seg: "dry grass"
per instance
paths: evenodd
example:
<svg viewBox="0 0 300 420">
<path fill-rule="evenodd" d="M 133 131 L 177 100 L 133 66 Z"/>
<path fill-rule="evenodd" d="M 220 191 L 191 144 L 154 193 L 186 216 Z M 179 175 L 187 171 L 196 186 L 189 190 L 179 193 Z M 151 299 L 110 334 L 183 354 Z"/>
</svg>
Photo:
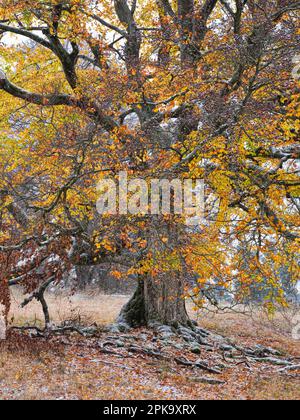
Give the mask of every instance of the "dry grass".
<svg viewBox="0 0 300 420">
<path fill-rule="evenodd" d="M 277 373 L 278 369 L 256 366 L 249 370 L 245 364 L 224 372 L 222 378 L 227 384 L 219 386 L 212 386 L 194 382 L 195 377 L 198 373 L 168 365 L 163 362 L 136 355 L 128 359 L 113 358 L 109 355 L 100 355 L 97 350 L 86 347 L 83 342 L 68 346 L 47 347 L 47 343 L 38 344 L 37 339 L 16 345 L 15 339 L 8 343 L 6 348 L 0 348 L 0 399 L 26 399 L 30 400 L 57 399 L 211 399 L 245 399 L 249 400 L 258 399 L 283 400 L 300 399 L 300 389 L 299 376 L 295 375 L 288 376 Z M 263 317 L 246 318 L 240 315 L 216 315 L 200 314 L 199 322 L 202 326 L 216 331 L 238 342 L 251 345 L 260 343 L 299 357 L 300 353 L 300 342 L 292 339 L 290 331 L 283 320 L 277 319 L 276 324 L 281 328 L 276 328 Z M 67 319 L 81 319 L 82 323 L 102 325 L 112 323 L 129 296 L 106 296 L 93 293 L 69 297 L 61 295 L 47 295 L 52 318 L 57 324 Z M 15 325 L 34 324 L 39 325 L 43 322 L 39 304 L 33 303 L 23 310 L 18 307 L 24 298 L 18 289 L 14 289 L 10 316 Z"/>
<path fill-rule="evenodd" d="M 274 319 L 269 319 L 267 315 L 261 311 L 256 311 L 250 316 L 232 313 L 222 314 L 223 313 L 213 314 L 204 313 L 201 317 L 197 319 L 200 325 L 209 330 L 211 330 L 229 338 L 238 343 L 241 342 L 250 346 L 254 343 L 271 347 L 284 353 L 299 356 L 300 352 L 300 341 L 292 338 L 292 324 L 283 316 L 278 313 Z"/>
<path fill-rule="evenodd" d="M 70 296 L 59 293 L 55 294 L 50 293 L 46 294 L 46 299 L 48 303 L 51 316 L 53 322 L 59 324 L 66 320 L 76 319 L 80 318 L 82 323 L 86 324 L 91 323 L 97 323 L 99 326 L 113 323 L 117 317 L 121 307 L 128 301 L 129 296 L 119 295 L 102 295 L 92 291 L 84 294 L 77 294 Z M 43 316 L 41 306 L 38 302 L 34 301 L 22 310 L 19 305 L 24 301 L 24 297 L 17 287 L 12 290 L 12 303 L 9 318 L 13 320 L 13 324 L 18 326 L 26 324 L 35 325 L 41 325 L 43 321 Z"/>
<path fill-rule="evenodd" d="M 201 326 L 237 341 L 251 342 L 255 341 L 265 343 L 285 352 L 293 352 L 299 350 L 299 341 L 293 340 L 291 336 L 292 326 L 287 319 L 279 314 L 273 320 L 269 320 L 265 314 L 261 312 L 252 314 L 252 316 L 247 316 L 240 314 L 231 313 L 223 314 L 224 313 L 215 314 L 207 312 L 201 312 L 197 315 L 193 310 L 192 305 L 188 305 L 188 310 L 192 318 L 196 319 Z M 104 295 L 93 291 L 85 293 L 77 294 L 70 296 L 60 293 L 55 294 L 51 293 L 46 295 L 52 320 L 56 324 L 60 324 L 64 321 L 69 320 L 79 320 L 82 324 L 86 325 L 95 323 L 100 326 L 111 324 L 115 321 L 122 307 L 129 300 L 130 296 L 122 295 Z M 17 287 L 12 290 L 12 303 L 9 317 L 12 321 L 13 325 L 21 326 L 29 324 L 39 326 L 43 324 L 43 316 L 40 303 L 34 301 L 22 310 L 19 305 L 23 302 L 24 297 Z"/>
</svg>

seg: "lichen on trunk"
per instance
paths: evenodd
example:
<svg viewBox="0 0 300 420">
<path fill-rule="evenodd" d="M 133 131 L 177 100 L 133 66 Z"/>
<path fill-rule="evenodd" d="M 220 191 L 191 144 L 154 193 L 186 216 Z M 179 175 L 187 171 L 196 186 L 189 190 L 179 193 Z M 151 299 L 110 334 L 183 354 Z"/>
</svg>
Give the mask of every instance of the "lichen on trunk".
<svg viewBox="0 0 300 420">
<path fill-rule="evenodd" d="M 191 325 L 185 306 L 185 300 L 183 296 L 184 292 L 184 283 L 181 275 L 177 273 L 172 273 L 168 272 L 158 277 L 146 276 L 139 278 L 138 286 L 136 292 L 127 304 L 123 308 L 118 319 L 118 323 L 124 323 L 131 327 L 147 326 L 151 327 L 156 324 L 169 325 L 174 327 Z"/>
</svg>

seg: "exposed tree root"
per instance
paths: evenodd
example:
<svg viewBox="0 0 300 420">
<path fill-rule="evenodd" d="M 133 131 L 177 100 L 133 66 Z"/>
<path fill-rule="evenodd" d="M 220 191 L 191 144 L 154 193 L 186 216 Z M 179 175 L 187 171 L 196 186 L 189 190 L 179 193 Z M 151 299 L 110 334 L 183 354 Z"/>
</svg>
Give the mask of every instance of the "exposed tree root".
<svg viewBox="0 0 300 420">
<path fill-rule="evenodd" d="M 298 364 L 299 365 L 294 365 L 286 366 L 283 368 L 278 371 L 280 372 L 294 371 L 298 371 L 299 370 L 300 372 L 300 365 Z"/>
<path fill-rule="evenodd" d="M 176 342 L 179 340 L 184 343 L 181 347 L 185 350 L 195 354 L 200 354 L 205 351 L 219 353 L 224 361 L 232 365 L 245 364 L 250 368 L 252 363 L 258 362 L 278 366 L 283 366 L 287 369 L 294 370 L 298 370 L 298 366 L 291 359 L 287 359 L 277 350 L 259 345 L 255 345 L 252 347 L 245 347 L 235 344 L 227 338 L 193 325 L 189 329 L 185 326 L 171 327 L 164 325 L 154 324 L 153 329 L 161 345 L 180 347 Z M 173 359 L 177 364 L 193 368 L 199 368 L 214 374 L 219 374 L 223 371 L 218 367 L 211 367 L 207 365 L 205 361 L 198 360 L 195 362 L 181 357 Z M 131 346 L 127 351 L 137 352 L 163 360 L 171 359 L 160 351 L 155 351 L 135 346 Z M 120 333 L 128 331 L 128 327 L 122 323 L 121 328 L 118 324 L 109 329 L 113 333 Z"/>
<path fill-rule="evenodd" d="M 49 324 L 43 329 L 34 326 L 30 326 L 18 327 L 14 326 L 9 329 L 13 330 L 22 331 L 24 332 L 29 331 L 36 333 L 31 335 L 34 337 L 41 338 L 49 338 L 54 335 L 64 335 L 67 333 L 76 333 L 84 337 L 93 337 L 98 329 L 95 327 L 89 327 L 67 326 L 56 326 Z"/>
<path fill-rule="evenodd" d="M 218 374 L 218 375 L 222 373 L 219 369 L 209 367 L 205 362 L 203 362 L 197 361 L 193 363 L 185 359 L 174 358 L 177 364 L 189 367 L 196 368 L 194 367 L 199 368 L 213 374 Z"/>
<path fill-rule="evenodd" d="M 41 337 L 45 336 L 43 335 L 46 329 L 41 329 L 37 327 L 33 326 L 28 326 L 20 327 L 14 326 L 10 328 L 10 330 L 14 331 L 22 331 L 24 332 L 29 331 L 33 331 L 36 333 L 36 337 L 38 335 Z"/>
<path fill-rule="evenodd" d="M 133 330 L 129 333 L 127 329 L 120 331 L 115 325 L 104 332 L 94 326 L 86 328 L 74 325 L 49 326 L 43 330 L 33 327 L 18 327 L 14 329 L 34 332 L 35 337 L 49 339 L 53 337 L 70 335 L 71 340 L 72 332 L 88 339 L 87 346 L 94 342 L 94 346 L 99 352 L 113 357 L 124 358 L 132 357 L 136 354 L 157 359 L 169 363 L 175 363 L 179 366 L 195 369 L 199 369 L 215 375 L 221 375 L 224 370 L 232 368 L 241 364 L 245 364 L 250 369 L 259 363 L 283 367 L 280 372 L 285 374 L 299 370 L 299 365 L 292 359 L 284 358 L 282 354 L 276 350 L 258 345 L 251 347 L 245 347 L 234 344 L 229 339 L 198 327 L 194 325 L 190 328 L 180 326 L 177 328 L 156 324 L 153 329 Z M 213 362 L 207 363 L 209 353 L 214 353 Z M 195 355 L 203 356 L 195 360 Z M 105 340 L 99 340 L 105 334 Z"/>
<path fill-rule="evenodd" d="M 204 352 L 217 352 L 225 363 L 232 366 L 244 363 L 251 369 L 251 363 L 259 362 L 283 367 L 292 371 L 298 370 L 296 363 L 283 358 L 281 353 L 273 349 L 256 345 L 250 348 L 237 345 L 225 337 L 199 327 L 191 321 L 183 324 L 173 323 L 171 327 L 154 321 L 145 327 L 156 336 L 156 341 L 160 343 L 159 347 L 150 349 L 145 346 L 130 345 L 124 347 L 128 353 L 139 353 L 162 360 L 175 362 L 179 365 L 194 368 L 199 368 L 213 374 L 220 374 L 223 370 L 218 366 L 210 366 L 204 361 L 199 359 L 195 362 L 187 358 L 186 354 L 191 353 L 199 356 Z M 55 326 L 51 324 L 48 307 L 44 297 L 45 292 L 50 284 L 55 280 L 51 277 L 23 302 L 22 307 L 26 306 L 34 299 L 38 300 L 42 305 L 45 321 L 45 328 L 41 329 L 34 326 L 14 327 L 13 329 L 30 332 L 32 337 L 49 339 L 54 336 L 60 336 L 75 333 L 87 338 L 92 338 L 99 335 L 99 330 L 95 325 L 88 328 L 73 324 L 66 324 Z M 108 328 L 108 332 L 119 336 L 132 330 L 132 320 L 136 321 L 135 327 L 146 324 L 146 318 L 143 301 L 144 297 L 144 282 L 140 282 L 135 295 L 123 309 L 117 323 Z M 184 357 L 172 357 L 168 354 L 164 354 L 160 348 L 172 347 L 185 352 Z M 116 339 L 99 345 L 101 352 L 115 356 L 119 355 L 115 351 L 106 349 L 109 345 L 116 345 Z"/>
</svg>

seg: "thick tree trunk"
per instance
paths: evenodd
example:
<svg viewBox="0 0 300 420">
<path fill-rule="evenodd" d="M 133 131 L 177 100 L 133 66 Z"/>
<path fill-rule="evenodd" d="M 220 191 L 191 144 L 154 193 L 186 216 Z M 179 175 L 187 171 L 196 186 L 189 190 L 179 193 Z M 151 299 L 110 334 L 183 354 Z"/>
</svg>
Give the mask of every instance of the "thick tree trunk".
<svg viewBox="0 0 300 420">
<path fill-rule="evenodd" d="M 177 274 L 166 273 L 158 278 L 149 277 L 140 278 L 137 290 L 131 300 L 126 304 L 122 310 L 118 320 L 120 322 L 125 323 L 131 327 L 147 326 L 151 327 L 157 324 L 169 325 L 174 327 L 191 325 L 185 306 L 185 299 L 182 297 L 184 292 L 183 287 L 184 284 L 181 276 Z"/>
<path fill-rule="evenodd" d="M 162 217 L 153 216 L 147 231 L 148 247 L 151 252 L 154 265 L 158 271 L 157 275 L 145 274 L 139 277 L 139 282 L 137 290 L 132 298 L 121 311 L 118 321 L 125 323 L 131 327 L 135 327 L 144 326 L 153 327 L 158 324 L 172 326 L 176 328 L 180 326 L 191 326 L 185 305 L 184 292 L 185 263 L 180 254 L 180 252 L 172 257 L 174 261 L 168 261 L 168 254 L 179 246 L 185 234 L 185 227 L 178 224 L 175 219 L 167 221 Z M 178 269 L 174 268 L 174 262 L 177 262 Z M 159 238 L 164 237 L 164 242 Z M 173 203 L 171 203 L 171 208 L 173 207 Z"/>
</svg>

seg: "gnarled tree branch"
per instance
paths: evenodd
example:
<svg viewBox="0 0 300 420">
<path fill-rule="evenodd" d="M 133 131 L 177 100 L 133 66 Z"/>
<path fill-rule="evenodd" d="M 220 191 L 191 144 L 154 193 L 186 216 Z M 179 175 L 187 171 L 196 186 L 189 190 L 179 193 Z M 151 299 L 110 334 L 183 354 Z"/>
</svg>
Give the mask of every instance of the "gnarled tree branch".
<svg viewBox="0 0 300 420">
<path fill-rule="evenodd" d="M 19 87 L 9 81 L 4 72 L 0 69 L 0 88 L 9 94 L 20 99 L 22 99 L 29 103 L 42 106 L 57 106 L 62 105 L 67 106 L 76 107 L 87 112 L 88 115 L 98 120 L 105 130 L 110 131 L 114 130 L 118 125 L 112 118 L 104 114 L 102 110 L 95 104 L 79 99 L 67 94 L 41 94 L 30 92 Z"/>
</svg>

